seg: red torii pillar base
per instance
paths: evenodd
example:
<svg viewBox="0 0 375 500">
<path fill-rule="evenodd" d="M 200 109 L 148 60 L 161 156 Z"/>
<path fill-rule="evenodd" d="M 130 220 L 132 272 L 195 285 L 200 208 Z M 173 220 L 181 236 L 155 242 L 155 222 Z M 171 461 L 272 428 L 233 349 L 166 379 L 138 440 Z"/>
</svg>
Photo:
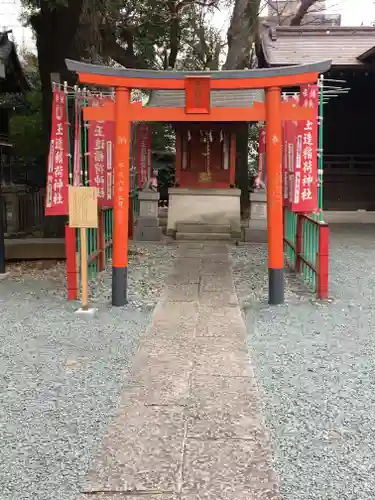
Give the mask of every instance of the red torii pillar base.
<svg viewBox="0 0 375 500">
<path fill-rule="evenodd" d="M 112 285 L 112 305 L 118 307 L 125 306 L 127 302 L 128 262 L 128 239 L 129 217 L 129 174 L 130 152 L 130 138 L 131 136 L 129 116 L 130 100 L 130 89 L 119 87 L 116 91 L 115 118 L 116 133 L 115 137 L 114 188 L 114 219 L 113 242 Z"/>
<path fill-rule="evenodd" d="M 267 214 L 268 236 L 268 262 L 269 284 L 269 299 L 268 301 L 270 305 L 278 305 L 284 303 L 284 259 L 283 226 L 282 178 L 282 173 L 281 169 L 282 159 L 281 143 L 282 137 L 281 114 L 281 94 L 279 86 L 266 89 L 266 140 L 267 162 Z"/>
</svg>

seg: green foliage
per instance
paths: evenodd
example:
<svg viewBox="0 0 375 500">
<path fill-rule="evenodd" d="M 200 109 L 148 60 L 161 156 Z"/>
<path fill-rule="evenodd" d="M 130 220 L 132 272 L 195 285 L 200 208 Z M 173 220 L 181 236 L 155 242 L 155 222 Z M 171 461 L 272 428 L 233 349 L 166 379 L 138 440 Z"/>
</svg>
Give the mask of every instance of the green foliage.
<svg viewBox="0 0 375 500">
<path fill-rule="evenodd" d="M 16 107 L 10 121 L 10 140 L 14 145 L 16 157 L 20 162 L 31 166 L 39 163 L 43 157 L 43 149 L 44 145 L 41 109 L 41 105 L 42 95 L 38 90 L 30 93 L 25 97 L 23 102 Z"/>
<path fill-rule="evenodd" d="M 157 151 L 161 151 L 174 152 L 175 150 L 175 135 L 171 125 L 162 123 L 153 123 L 152 126 L 153 133 L 152 142 L 152 146 L 153 150 Z"/>
<path fill-rule="evenodd" d="M 249 127 L 248 146 L 248 171 L 250 177 L 255 177 L 258 171 L 258 149 L 260 129 L 262 124 L 258 123 L 254 123 Z"/>
</svg>

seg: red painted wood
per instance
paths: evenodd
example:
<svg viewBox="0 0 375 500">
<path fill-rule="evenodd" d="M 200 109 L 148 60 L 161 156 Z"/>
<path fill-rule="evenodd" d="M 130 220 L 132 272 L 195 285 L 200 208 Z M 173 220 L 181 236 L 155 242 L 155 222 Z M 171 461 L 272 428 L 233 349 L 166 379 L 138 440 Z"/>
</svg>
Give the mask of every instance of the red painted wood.
<svg viewBox="0 0 375 500">
<path fill-rule="evenodd" d="M 212 178 L 211 182 L 200 182 L 200 174 L 207 172 L 207 165 L 206 161 L 207 145 L 200 133 L 201 128 L 193 128 L 190 132 L 191 138 L 188 144 L 188 157 L 187 168 L 180 171 L 180 187 L 200 189 L 211 188 L 228 188 L 230 184 L 230 169 L 224 171 L 223 164 L 223 143 L 220 139 L 220 129 L 205 129 L 212 130 L 213 140 L 209 145 L 210 153 L 210 161 L 209 168 Z"/>
<path fill-rule="evenodd" d="M 302 246 L 303 242 L 302 238 L 303 222 L 303 217 L 301 214 L 297 214 L 297 228 L 296 241 L 295 262 L 295 269 L 297 273 L 301 273 L 301 257 L 303 249 Z"/>
<path fill-rule="evenodd" d="M 201 76 L 199 77 L 187 77 L 185 80 L 185 112 L 188 114 L 197 114 L 201 113 L 208 114 L 210 113 L 210 93 L 211 81 L 209 77 L 205 76 Z"/>
<path fill-rule="evenodd" d="M 329 227 L 326 223 L 321 223 L 320 226 L 319 244 L 318 259 L 318 271 L 317 288 L 317 292 L 319 299 L 327 299 L 329 290 Z"/>
<path fill-rule="evenodd" d="M 102 210 L 100 210 L 99 213 L 99 221 L 97 235 L 98 240 L 99 258 L 99 270 L 102 271 L 105 269 L 105 237 L 104 218 L 104 214 Z"/>
<path fill-rule="evenodd" d="M 176 132 L 176 161 L 175 180 L 175 184 L 180 185 L 181 175 L 182 150 L 182 139 L 181 135 L 182 133 L 181 129 L 177 129 Z"/>
<path fill-rule="evenodd" d="M 65 235 L 66 257 L 67 286 L 68 298 L 70 301 L 78 299 L 78 289 L 77 285 L 78 279 L 77 260 L 76 255 L 76 229 L 66 225 L 65 228 Z"/>
<path fill-rule="evenodd" d="M 237 149 L 236 140 L 236 136 L 235 132 L 231 132 L 230 139 L 230 162 L 229 166 L 230 170 L 230 185 L 234 186 L 235 184 L 236 162 L 236 153 L 237 155 L 236 147 Z"/>
</svg>

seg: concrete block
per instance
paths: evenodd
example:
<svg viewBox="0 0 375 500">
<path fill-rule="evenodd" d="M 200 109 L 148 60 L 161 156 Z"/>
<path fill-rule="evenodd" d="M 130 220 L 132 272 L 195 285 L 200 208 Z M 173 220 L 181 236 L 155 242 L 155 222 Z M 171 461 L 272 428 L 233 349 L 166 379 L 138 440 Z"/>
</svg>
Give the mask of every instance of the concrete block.
<svg viewBox="0 0 375 500">
<path fill-rule="evenodd" d="M 182 222 L 178 222 L 176 225 L 177 232 L 186 233 L 224 233 L 231 234 L 231 226 L 226 224 L 202 224 Z"/>
<path fill-rule="evenodd" d="M 244 240 L 245 242 L 256 243 L 267 243 L 268 239 L 268 235 L 267 228 L 255 228 L 249 227 L 251 228 L 245 228 L 244 231 Z"/>
<path fill-rule="evenodd" d="M 169 188 L 169 195 L 168 224 L 168 230 L 176 230 L 177 223 L 192 223 L 214 225 L 230 225 L 232 231 L 240 231 L 240 190 L 234 189 L 200 189 L 178 188 Z"/>
<path fill-rule="evenodd" d="M 158 227 L 159 225 L 159 220 L 157 217 L 153 217 L 148 216 L 144 217 L 138 217 L 136 221 L 136 226 L 141 227 Z"/>
<path fill-rule="evenodd" d="M 251 207 L 250 220 L 267 220 L 267 201 L 265 192 L 257 192 L 255 193 L 251 193 L 250 198 L 251 203 Z"/>
<path fill-rule="evenodd" d="M 52 259 L 56 260 L 65 259 L 65 240 L 62 238 L 28 238 L 24 239 L 5 239 L 5 256 L 7 261 L 28 260 L 47 260 Z"/>
<path fill-rule="evenodd" d="M 154 191 L 150 191 L 146 190 L 144 191 L 139 191 L 138 196 L 139 201 L 159 201 L 160 199 L 160 193 Z"/>
<path fill-rule="evenodd" d="M 152 217 L 157 218 L 159 214 L 158 202 L 160 198 L 160 194 L 152 191 L 143 191 L 145 192 L 140 192 L 138 196 L 139 202 L 140 213 L 140 217 Z"/>
<path fill-rule="evenodd" d="M 230 234 L 222 233 L 185 233 L 177 232 L 176 235 L 176 240 L 185 241 L 193 240 L 209 241 L 207 240 L 214 241 L 231 241 L 231 238 L 232 239 Z"/>
<path fill-rule="evenodd" d="M 89 318 L 94 316 L 97 311 L 97 309 L 93 308 L 84 309 L 80 308 L 76 311 L 76 314 L 81 316 Z"/>
<path fill-rule="evenodd" d="M 162 231 L 160 227 L 142 227 L 136 226 L 135 228 L 134 235 L 134 239 L 137 241 L 160 241 L 162 237 Z"/>
</svg>

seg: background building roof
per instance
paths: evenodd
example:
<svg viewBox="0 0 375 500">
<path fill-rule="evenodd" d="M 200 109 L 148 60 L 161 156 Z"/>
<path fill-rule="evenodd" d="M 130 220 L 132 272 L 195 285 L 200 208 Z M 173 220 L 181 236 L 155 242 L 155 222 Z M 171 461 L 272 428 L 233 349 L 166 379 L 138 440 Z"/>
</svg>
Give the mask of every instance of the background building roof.
<svg viewBox="0 0 375 500">
<path fill-rule="evenodd" d="M 360 66 L 364 63 L 358 58 L 375 47 L 375 27 L 338 27 L 316 26 L 301 26 L 297 27 L 283 26 L 271 27 L 264 23 L 260 25 L 260 43 L 266 64 L 270 66 L 278 66 L 311 63 L 328 58 L 332 60 L 332 66 Z"/>
<path fill-rule="evenodd" d="M 341 26 L 341 14 L 313 13 L 304 16 L 301 22 L 301 26 Z M 291 21 L 294 16 L 288 15 L 282 15 L 278 16 L 272 15 L 274 16 L 264 16 L 260 17 L 260 21 L 274 27 L 279 26 L 290 26 Z"/>
<path fill-rule="evenodd" d="M 14 44 L 8 37 L 8 32 L 0 32 L 0 92 L 15 93 L 22 92 L 30 89 L 30 85 L 24 73 Z"/>
<path fill-rule="evenodd" d="M 246 106 L 251 107 L 255 101 L 260 102 L 264 101 L 264 90 L 253 89 L 255 90 L 211 90 L 211 107 L 242 107 Z M 185 107 L 185 91 L 181 90 L 156 90 L 151 92 L 149 101 L 147 105 L 153 107 Z"/>
</svg>

